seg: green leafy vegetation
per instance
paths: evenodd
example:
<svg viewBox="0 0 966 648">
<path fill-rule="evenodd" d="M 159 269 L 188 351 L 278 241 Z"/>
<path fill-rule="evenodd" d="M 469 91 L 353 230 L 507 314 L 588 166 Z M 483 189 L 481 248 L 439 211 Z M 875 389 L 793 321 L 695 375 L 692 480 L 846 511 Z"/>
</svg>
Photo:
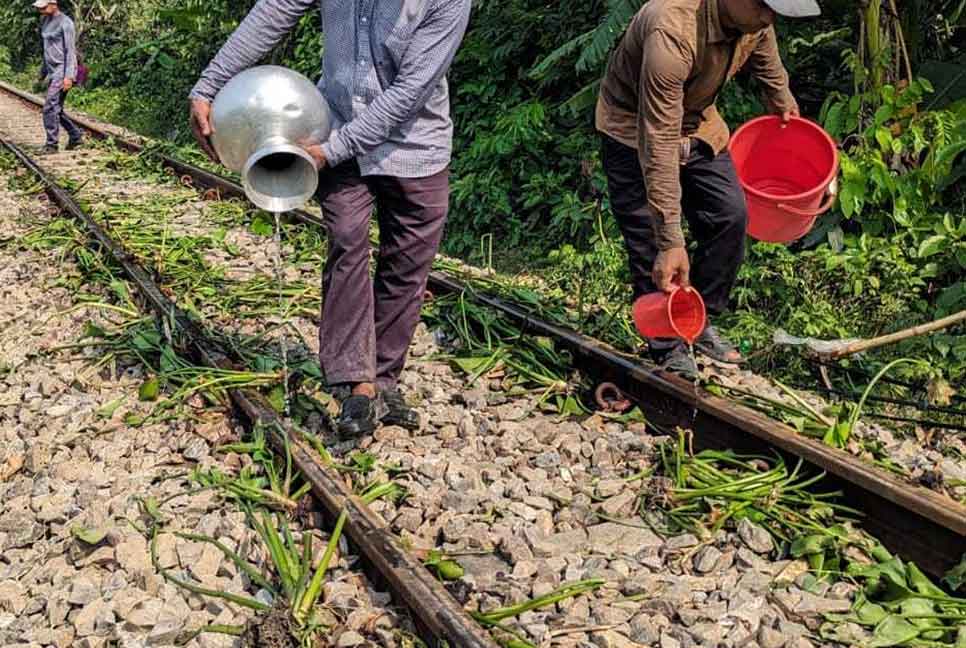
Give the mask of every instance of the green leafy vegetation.
<svg viewBox="0 0 966 648">
<path fill-rule="evenodd" d="M 824 582 L 851 581 L 860 587 L 848 614 L 828 614 L 819 632 L 822 638 L 847 645 L 933 647 L 959 648 L 966 639 L 966 601 L 943 590 L 915 566 L 891 555 L 880 543 L 852 525 L 859 513 L 835 503 L 841 492 L 816 492 L 824 474 L 802 475 L 800 464 L 790 470 L 780 457 L 750 456 L 707 450 L 695 454 L 689 453 L 683 433 L 659 448 L 659 469 L 646 484 L 643 498 L 645 519 L 652 522 L 662 517 L 669 533 L 688 531 L 709 542 L 719 529 L 735 527 L 742 519 L 757 524 L 772 536 L 775 554 L 805 561 L 809 571 L 807 577 L 797 582 L 807 590 Z M 963 563 L 951 570 L 943 580 L 953 591 L 962 586 L 966 555 Z"/>
<path fill-rule="evenodd" d="M 782 547 L 798 557 L 824 546 L 827 538 L 848 535 L 845 527 L 835 525 L 842 520 L 855 519 L 860 513 L 833 503 L 839 492 L 817 493 L 813 487 L 824 475 L 803 475 L 801 461 L 794 467 L 787 466 L 781 457 L 745 456 L 728 451 L 703 451 L 693 455 L 688 452 L 685 434 L 681 432 L 676 440 L 660 447 L 660 475 L 652 478 L 643 501 L 645 518 L 653 510 L 663 510 L 667 533 L 693 532 L 699 538 L 709 539 L 719 530 L 745 519 L 760 525 L 769 531 L 778 547 Z"/>
</svg>

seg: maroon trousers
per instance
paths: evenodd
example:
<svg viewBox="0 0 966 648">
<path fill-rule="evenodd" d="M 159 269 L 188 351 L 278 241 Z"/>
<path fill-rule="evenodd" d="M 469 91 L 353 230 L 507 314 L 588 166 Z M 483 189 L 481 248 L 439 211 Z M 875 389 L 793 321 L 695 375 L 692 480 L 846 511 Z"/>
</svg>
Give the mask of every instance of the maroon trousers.
<svg viewBox="0 0 966 648">
<path fill-rule="evenodd" d="M 328 234 L 328 257 L 323 276 L 323 302 L 320 332 L 320 362 L 330 386 L 373 381 L 379 389 L 393 389 L 405 363 L 406 355 L 419 319 L 427 278 L 440 243 L 449 207 L 449 169 L 425 178 L 402 178 L 386 176 L 362 176 L 357 163 L 353 160 L 321 173 L 317 196 L 321 205 Z M 379 246 L 374 279 L 370 275 L 370 219 L 375 209 L 379 226 Z"/>
</svg>

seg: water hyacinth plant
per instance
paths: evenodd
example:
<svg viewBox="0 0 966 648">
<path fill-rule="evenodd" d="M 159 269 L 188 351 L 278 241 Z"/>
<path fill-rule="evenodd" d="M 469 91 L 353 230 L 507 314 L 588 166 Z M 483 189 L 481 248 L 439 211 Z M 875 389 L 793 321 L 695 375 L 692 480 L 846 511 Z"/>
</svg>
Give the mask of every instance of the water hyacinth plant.
<svg viewBox="0 0 966 648">
<path fill-rule="evenodd" d="M 650 479 L 642 502 L 645 519 L 658 524 L 650 514 L 655 509 L 661 511 L 663 519 L 662 531 L 669 534 L 690 532 L 701 538 L 712 538 L 716 532 L 745 518 L 763 527 L 771 534 L 778 545 L 793 548 L 800 538 L 813 536 L 846 537 L 849 533 L 841 524 L 861 516 L 859 512 L 833 502 L 840 492 L 815 493 L 813 488 L 825 474 L 807 475 L 803 473 L 801 460 L 791 469 L 780 456 L 741 455 L 730 451 L 705 450 L 695 454 L 688 452 L 685 432 L 680 432 L 677 439 L 660 446 L 658 474 Z M 807 547 L 796 547 L 804 556 Z"/>
<path fill-rule="evenodd" d="M 202 596 L 226 600 L 259 613 L 258 617 L 246 626 L 207 626 L 182 636 L 179 643 L 184 645 L 203 632 L 227 634 L 242 637 L 242 646 L 283 645 L 302 648 L 314 648 L 328 628 L 314 613 L 348 518 L 344 510 L 334 525 L 321 556 L 315 551 L 312 532 L 304 530 L 297 535 L 285 515 L 261 510 L 265 504 L 274 504 L 275 500 L 265 501 L 266 490 L 256 488 L 239 488 L 239 482 L 224 478 L 209 486 L 221 489 L 240 504 L 267 551 L 268 560 L 262 569 L 246 560 L 217 539 L 198 534 L 172 532 L 180 539 L 213 545 L 245 575 L 251 583 L 265 591 L 271 601 L 208 588 L 190 579 L 187 574 L 177 575 L 161 565 L 158 553 L 158 538 L 165 533 L 161 504 L 153 500 L 142 500 L 142 511 L 148 522 L 146 532 L 149 538 L 152 563 L 159 574 L 173 585 Z M 397 483 L 388 482 L 367 486 L 358 495 L 368 505 L 382 498 L 397 500 L 406 494 Z M 307 490 L 300 488 L 292 500 L 297 503 Z"/>
<path fill-rule="evenodd" d="M 166 334 L 172 327 L 159 326 L 152 317 L 130 321 L 111 332 L 90 322 L 87 326 L 84 339 L 74 346 L 97 348 L 102 352 L 96 364 L 101 365 L 115 360 L 138 363 L 146 370 L 147 376 L 139 389 L 139 398 L 145 402 L 156 403 L 149 415 L 142 417 L 132 413 L 126 420 L 126 424 L 134 426 L 184 414 L 187 401 L 196 395 L 209 404 L 223 407 L 227 406 L 226 390 L 233 388 L 254 388 L 274 385 L 282 379 L 278 372 L 269 372 L 217 369 L 197 365 L 179 353 L 177 343 L 172 334 Z M 162 391 L 168 395 L 160 400 Z"/>
<path fill-rule="evenodd" d="M 827 621 L 820 630 L 823 638 L 850 644 L 873 647 L 902 646 L 929 648 L 966 648 L 966 599 L 951 595 L 936 585 L 912 563 L 907 563 L 893 556 L 877 543 L 870 542 L 868 551 L 861 559 L 849 562 L 844 573 L 862 586 L 855 599 L 851 611 L 844 615 L 827 615 Z M 857 633 L 850 624 L 858 626 L 862 629 Z"/>
<path fill-rule="evenodd" d="M 553 405 L 564 414 L 578 414 L 586 412 L 574 393 L 579 381 L 575 379 L 573 364 L 569 353 L 560 351 L 550 339 L 525 333 L 505 316 L 476 302 L 463 293 L 433 299 L 424 309 L 424 317 L 430 325 L 440 327 L 452 335 L 456 349 L 453 356 L 454 365 L 468 375 L 471 384 L 481 379 L 498 379 L 506 390 L 513 393 L 537 392 L 540 396 L 540 403 L 546 403 L 554 396 Z"/>
</svg>

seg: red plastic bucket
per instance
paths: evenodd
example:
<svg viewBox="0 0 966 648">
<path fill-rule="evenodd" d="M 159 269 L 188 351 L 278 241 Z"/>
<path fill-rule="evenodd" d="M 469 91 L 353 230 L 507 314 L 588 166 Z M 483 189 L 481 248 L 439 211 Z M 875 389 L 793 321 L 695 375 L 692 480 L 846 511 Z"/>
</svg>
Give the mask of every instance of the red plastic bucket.
<svg viewBox="0 0 966 648">
<path fill-rule="evenodd" d="M 819 125 L 797 117 L 785 125 L 777 115 L 755 118 L 742 126 L 733 134 L 729 149 L 745 194 L 748 208 L 748 234 L 758 240 L 770 242 L 790 242 L 802 237 L 812 228 L 817 217 L 831 207 L 835 198 L 833 183 L 838 173 L 838 152 L 834 141 Z"/>
<path fill-rule="evenodd" d="M 676 288 L 672 293 L 656 292 L 643 295 L 637 299 L 633 306 L 632 313 L 637 330 L 644 338 L 682 338 L 690 345 L 703 331 L 706 324 L 706 314 L 705 305 L 701 296 L 694 288 Z"/>
</svg>

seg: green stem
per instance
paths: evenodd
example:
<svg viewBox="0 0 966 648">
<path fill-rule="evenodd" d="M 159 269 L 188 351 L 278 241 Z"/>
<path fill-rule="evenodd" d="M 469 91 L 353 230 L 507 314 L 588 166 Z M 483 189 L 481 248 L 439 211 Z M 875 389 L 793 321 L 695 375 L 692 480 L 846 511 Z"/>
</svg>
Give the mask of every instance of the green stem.
<svg viewBox="0 0 966 648">
<path fill-rule="evenodd" d="M 220 550 L 226 558 L 230 560 L 249 577 L 252 582 L 272 593 L 273 596 L 277 596 L 277 592 L 271 583 L 259 573 L 257 569 L 219 541 L 210 537 L 196 534 L 176 532 L 173 534 L 183 539 L 193 541 L 211 544 Z"/>
<path fill-rule="evenodd" d="M 849 431 L 853 430 L 859 418 L 867 400 L 872 390 L 879 381 L 882 378 L 893 368 L 901 364 L 926 365 L 923 361 L 917 359 L 901 358 L 887 364 L 883 369 L 879 371 L 870 383 L 866 388 L 860 400 L 849 421 Z"/>
<path fill-rule="evenodd" d="M 303 623 L 308 617 L 308 613 L 319 598 L 325 576 L 332 558 L 336 550 L 348 517 L 347 511 L 343 510 L 340 515 L 327 545 L 326 550 L 309 586 L 296 608 L 295 617 Z"/>
<path fill-rule="evenodd" d="M 604 579 L 591 579 L 581 581 L 562 587 L 555 591 L 543 596 L 523 602 L 519 604 L 502 608 L 486 613 L 472 613 L 473 617 L 484 626 L 493 626 L 508 618 L 518 616 L 529 611 L 551 606 L 560 601 L 600 588 L 604 583 Z"/>
<path fill-rule="evenodd" d="M 225 592 L 209 589 L 186 582 L 171 575 L 166 568 L 161 567 L 158 557 L 157 550 L 158 527 L 154 526 L 152 532 L 150 551 L 152 563 L 164 579 L 176 586 L 199 595 L 222 599 L 250 609 L 262 612 L 270 609 L 270 607 L 254 599 Z"/>
</svg>

